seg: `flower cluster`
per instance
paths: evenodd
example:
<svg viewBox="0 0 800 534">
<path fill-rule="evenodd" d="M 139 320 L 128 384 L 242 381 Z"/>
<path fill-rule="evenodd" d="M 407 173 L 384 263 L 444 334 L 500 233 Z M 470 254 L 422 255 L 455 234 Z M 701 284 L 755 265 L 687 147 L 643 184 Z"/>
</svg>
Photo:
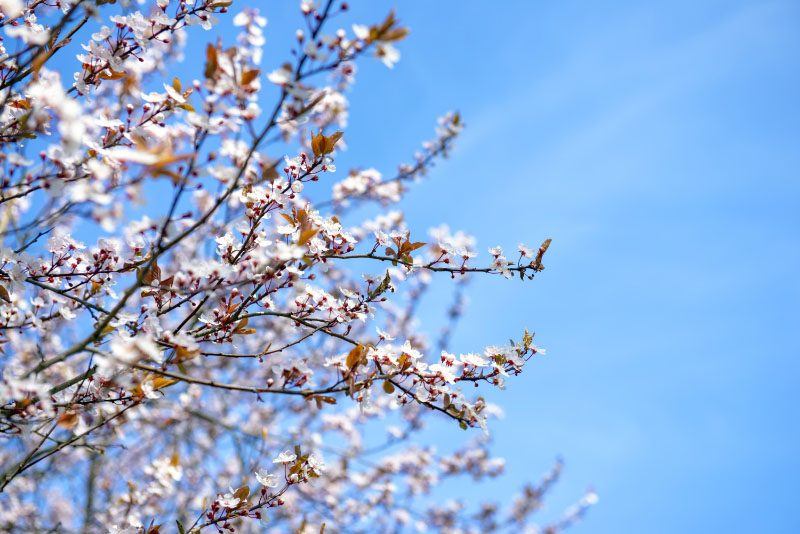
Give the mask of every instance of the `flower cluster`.
<svg viewBox="0 0 800 534">
<path fill-rule="evenodd" d="M 348 93 L 359 61 L 372 56 L 390 68 L 399 60 L 398 45 L 409 33 L 393 13 L 371 26 L 348 20 L 346 2 L 302 0 L 288 61 L 262 70 L 268 20 L 252 6 L 239 10 L 231 0 L 53 1 L 0 0 L 0 237 L 0 530 L 11 533 L 69 531 L 157 534 L 177 525 L 179 532 L 258 532 L 263 522 L 291 532 L 360 530 L 467 532 L 526 529 L 544 491 L 528 488 L 508 507 L 485 500 L 472 515 L 466 502 L 429 505 L 442 479 L 464 476 L 476 481 L 500 475 L 506 464 L 489 452 L 489 419 L 502 415 L 485 391 L 504 388 L 543 352 L 526 329 L 516 341 L 459 354 L 449 351 L 445 335 L 436 348 L 418 330 L 415 316 L 422 295 L 436 279 L 464 281 L 477 274 L 532 277 L 541 271 L 549 239 L 538 250 L 519 244 L 519 259 L 496 247 L 480 258 L 475 238 L 444 225 L 430 230 L 428 242 L 413 239 L 403 211 L 386 211 L 362 221 L 351 208 L 367 203 L 396 204 L 439 158 L 447 156 L 464 125 L 457 112 L 440 118 L 435 137 L 392 175 L 373 168 L 337 171 L 337 160 L 347 145 Z M 485 431 L 453 450 L 422 445 L 430 418 Z M 230 43 L 215 35 L 204 47 L 187 44 L 228 17 L 237 34 Z M 590 493 L 547 531 L 554 532 L 572 523 L 595 498 Z M 459 293 L 450 313 L 450 333 L 465 301 Z"/>
</svg>

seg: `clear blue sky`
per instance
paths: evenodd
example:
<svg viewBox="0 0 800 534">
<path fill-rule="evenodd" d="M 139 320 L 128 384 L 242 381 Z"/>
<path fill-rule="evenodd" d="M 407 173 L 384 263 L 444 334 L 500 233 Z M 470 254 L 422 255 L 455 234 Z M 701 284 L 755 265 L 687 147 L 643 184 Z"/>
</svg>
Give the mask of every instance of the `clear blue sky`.
<svg viewBox="0 0 800 534">
<path fill-rule="evenodd" d="M 416 147 L 416 140 L 429 137 L 434 116 L 458 107 L 468 126 L 452 158 L 439 166 L 402 204 L 416 229 L 447 222 L 478 236 L 480 251 L 499 243 L 512 250 L 519 239 L 531 245 L 553 237 L 544 274 L 533 282 L 478 279 L 472 284 L 470 311 L 457 328 L 454 349 L 463 351 L 516 336 L 527 325 L 549 352 L 495 400 L 506 406 L 507 418 L 493 426 L 497 450 L 508 458 L 509 476 L 491 488 L 498 494 L 542 473 L 557 453 L 565 455 L 566 473 L 544 515 L 553 516 L 591 482 L 601 499 L 574 533 L 800 532 L 796 503 L 800 475 L 798 407 L 800 212 L 800 55 L 800 3 L 785 1 L 740 2 L 730 1 L 651 2 L 403 2 L 397 15 L 413 29 L 393 72 L 378 64 L 362 66 L 352 99 L 348 152 L 339 165 L 374 165 L 388 173 Z M 381 2 L 352 2 L 355 13 L 367 20 L 381 16 L 388 5 Z M 432 322 L 441 316 L 443 305 L 433 298 L 425 313 Z M 271 16 L 268 39 L 283 31 L 283 18 Z"/>
<path fill-rule="evenodd" d="M 787 1 L 557 2 L 472 2 L 439 0 L 400 3 L 397 14 L 413 31 L 400 46 L 403 58 L 392 72 L 377 62 L 362 62 L 353 93 L 347 151 L 336 160 L 341 169 L 374 166 L 388 174 L 433 134 L 434 119 L 451 108 L 460 110 L 468 126 L 451 159 L 441 164 L 401 203 L 416 234 L 443 222 L 477 235 L 484 262 L 490 246 L 538 245 L 545 237 L 554 239 L 545 261 L 547 270 L 533 282 L 482 277 L 472 283 L 470 308 L 455 332 L 452 349 L 467 351 L 516 337 L 526 325 L 549 352 L 493 400 L 505 406 L 507 417 L 493 426 L 497 452 L 507 457 L 509 474 L 488 487 L 499 498 L 525 481 L 538 478 L 561 453 L 567 468 L 542 517 L 554 518 L 591 483 L 601 498 L 574 534 L 750 532 L 788 533 L 800 531 L 800 517 L 795 512 L 800 474 L 798 407 L 799 341 L 800 179 L 800 3 Z M 269 19 L 264 69 L 280 66 L 299 20 L 296 2 L 264 2 L 262 11 Z M 445 278 L 423 308 L 426 324 L 440 324 L 451 286 Z M 392 4 L 364 0 L 351 2 L 353 13 L 341 22 L 380 20 Z M 187 63 L 174 73 L 186 78 L 198 78 L 204 57 L 188 53 Z M 477 490 L 464 485 L 448 488 L 465 496 Z M 227 44 L 233 44 L 228 21 L 223 28 Z M 210 37 L 193 27 L 193 37 Z"/>
</svg>

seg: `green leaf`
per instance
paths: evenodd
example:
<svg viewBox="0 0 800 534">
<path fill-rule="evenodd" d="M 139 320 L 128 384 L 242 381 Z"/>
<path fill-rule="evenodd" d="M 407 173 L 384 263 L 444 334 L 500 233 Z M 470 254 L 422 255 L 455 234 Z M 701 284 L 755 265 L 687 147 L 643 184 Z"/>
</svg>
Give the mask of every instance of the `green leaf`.
<svg viewBox="0 0 800 534">
<path fill-rule="evenodd" d="M 390 285 L 391 281 L 388 270 L 384 278 L 378 286 L 370 292 L 368 296 L 372 300 L 384 293 L 388 289 Z"/>
</svg>

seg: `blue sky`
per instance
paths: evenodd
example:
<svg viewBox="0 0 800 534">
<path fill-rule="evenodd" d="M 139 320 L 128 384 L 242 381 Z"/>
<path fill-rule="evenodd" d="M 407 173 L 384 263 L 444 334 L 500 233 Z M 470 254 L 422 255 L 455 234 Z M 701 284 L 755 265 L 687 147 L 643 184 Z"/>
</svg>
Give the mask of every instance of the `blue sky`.
<svg viewBox="0 0 800 534">
<path fill-rule="evenodd" d="M 402 2 L 397 14 L 413 33 L 399 46 L 404 58 L 391 72 L 378 62 L 361 62 L 352 98 L 347 152 L 336 158 L 341 169 L 373 166 L 388 174 L 433 135 L 435 117 L 457 108 L 468 125 L 451 158 L 441 164 L 401 202 L 415 235 L 443 222 L 476 235 L 484 262 L 490 245 L 514 250 L 518 240 L 533 246 L 552 237 L 544 273 L 532 282 L 478 276 L 470 285 L 470 307 L 455 332 L 451 348 L 465 352 L 520 336 L 524 326 L 535 331 L 548 356 L 531 361 L 525 373 L 492 399 L 505 407 L 507 417 L 493 425 L 496 452 L 508 458 L 508 475 L 482 490 L 463 485 L 444 488 L 462 495 L 507 495 L 527 480 L 536 480 L 559 454 L 567 461 L 564 475 L 542 515 L 553 519 L 591 484 L 601 499 L 574 533 L 799 532 L 800 518 L 793 513 L 800 475 L 798 407 L 798 296 L 800 168 L 800 56 L 800 3 L 784 1 L 562 2 Z M 283 63 L 299 20 L 296 2 L 263 3 L 268 22 L 264 66 L 267 71 Z M 422 319 L 435 336 L 453 287 L 444 276 L 422 308 Z M 390 3 L 355 1 L 343 23 L 377 21 L 387 13 Z M 190 54 L 176 74 L 190 80 L 201 73 L 203 56 Z M 449 426 L 435 431 L 434 437 L 466 437 Z M 233 41 L 228 22 L 222 26 L 227 46 Z M 210 37 L 194 27 L 192 38 Z"/>
<path fill-rule="evenodd" d="M 446 110 L 459 108 L 468 126 L 451 159 L 439 165 L 401 204 L 417 231 L 444 222 L 478 236 L 480 250 L 499 244 L 511 250 L 520 240 L 532 245 L 553 237 L 544 273 L 533 282 L 475 279 L 470 289 L 471 305 L 456 331 L 452 348 L 465 351 L 515 336 L 527 325 L 549 352 L 495 400 L 506 408 L 507 417 L 493 426 L 497 451 L 507 457 L 510 475 L 489 488 L 496 495 L 542 474 L 556 454 L 564 454 L 567 469 L 543 517 L 552 517 L 591 483 L 601 500 L 575 532 L 798 532 L 800 521 L 794 512 L 800 469 L 798 457 L 798 283 L 795 275 L 800 257 L 799 162 L 800 5 L 794 2 L 520 2 L 488 3 L 443 1 L 403 3 L 397 13 L 413 32 L 400 48 L 404 57 L 391 73 L 379 64 L 361 66 L 352 99 L 347 153 L 338 164 L 376 166 L 388 173 L 416 147 L 416 140 L 430 137 L 433 118 Z M 443 278 L 443 289 L 429 299 L 424 318 L 434 323 L 441 315 L 450 289 Z M 383 15 L 385 4 L 352 2 L 354 14 L 366 20 Z M 281 32 L 272 16 L 267 37 Z"/>
</svg>

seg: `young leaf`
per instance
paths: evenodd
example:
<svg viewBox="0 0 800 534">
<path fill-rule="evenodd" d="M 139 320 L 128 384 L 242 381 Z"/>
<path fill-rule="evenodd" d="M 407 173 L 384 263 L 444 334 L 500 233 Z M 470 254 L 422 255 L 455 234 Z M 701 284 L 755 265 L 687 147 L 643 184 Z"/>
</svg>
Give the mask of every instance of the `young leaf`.
<svg viewBox="0 0 800 534">
<path fill-rule="evenodd" d="M 204 74 L 207 79 L 213 79 L 215 74 L 218 68 L 217 49 L 213 45 L 209 43 L 206 50 L 206 65 Z"/>
<path fill-rule="evenodd" d="M 322 150 L 324 146 L 324 137 L 321 130 L 316 136 L 312 134 L 311 148 L 316 159 L 322 154 Z"/>
<path fill-rule="evenodd" d="M 57 421 L 57 425 L 63 428 L 70 430 L 74 429 L 77 426 L 79 419 L 78 413 L 69 411 L 71 412 L 67 412 L 60 414 Z"/>
<path fill-rule="evenodd" d="M 409 28 L 405 27 L 399 27 L 388 31 L 382 35 L 381 40 L 388 42 L 397 41 L 401 40 L 407 36 L 409 32 Z"/>
<path fill-rule="evenodd" d="M 159 281 L 161 277 L 161 271 L 157 264 L 157 260 L 147 272 L 142 280 L 144 284 L 152 284 L 153 281 Z"/>
<path fill-rule="evenodd" d="M 327 155 L 333 152 L 336 143 L 340 140 L 343 135 L 343 132 L 337 131 L 329 136 L 323 135 L 321 129 L 317 135 L 312 135 L 312 141 L 311 145 L 315 158 Z"/>
<path fill-rule="evenodd" d="M 310 228 L 302 231 L 299 237 L 298 244 L 303 245 L 307 243 L 319 230 L 316 228 Z"/>
<path fill-rule="evenodd" d="M 550 246 L 552 239 L 546 239 L 540 247 L 537 252 L 536 259 L 532 262 L 531 267 L 536 271 L 540 271 L 544 269 L 544 267 L 541 263 L 544 254 Z"/>
<path fill-rule="evenodd" d="M 158 390 L 169 386 L 174 384 L 178 382 L 178 380 L 166 378 L 167 377 L 157 377 L 152 379 L 153 390 Z"/>
<path fill-rule="evenodd" d="M 362 360 L 363 355 L 365 351 L 365 347 L 363 345 L 359 344 L 350 351 L 346 359 L 346 365 L 348 369 L 353 370 Z"/>
<path fill-rule="evenodd" d="M 243 505 L 250 494 L 250 488 L 246 485 L 239 488 L 234 492 L 233 497 L 239 499 L 239 506 Z"/>
<path fill-rule="evenodd" d="M 105 71 L 101 72 L 97 77 L 104 80 L 118 80 L 126 77 L 128 73 L 116 71 L 112 69 L 107 68 L 108 73 Z"/>
<path fill-rule="evenodd" d="M 253 70 L 248 70 L 242 73 L 240 84 L 243 86 L 247 85 L 254 81 L 259 75 L 261 69 L 251 69 Z"/>
<path fill-rule="evenodd" d="M 333 152 L 335 145 L 341 138 L 343 136 L 343 132 L 337 131 L 330 136 L 324 137 L 323 155 L 329 154 Z"/>
<path fill-rule="evenodd" d="M 256 333 L 256 329 L 246 328 L 248 322 L 248 318 L 244 318 L 238 322 L 234 329 L 232 333 L 234 334 L 247 335 L 251 334 Z"/>
</svg>

